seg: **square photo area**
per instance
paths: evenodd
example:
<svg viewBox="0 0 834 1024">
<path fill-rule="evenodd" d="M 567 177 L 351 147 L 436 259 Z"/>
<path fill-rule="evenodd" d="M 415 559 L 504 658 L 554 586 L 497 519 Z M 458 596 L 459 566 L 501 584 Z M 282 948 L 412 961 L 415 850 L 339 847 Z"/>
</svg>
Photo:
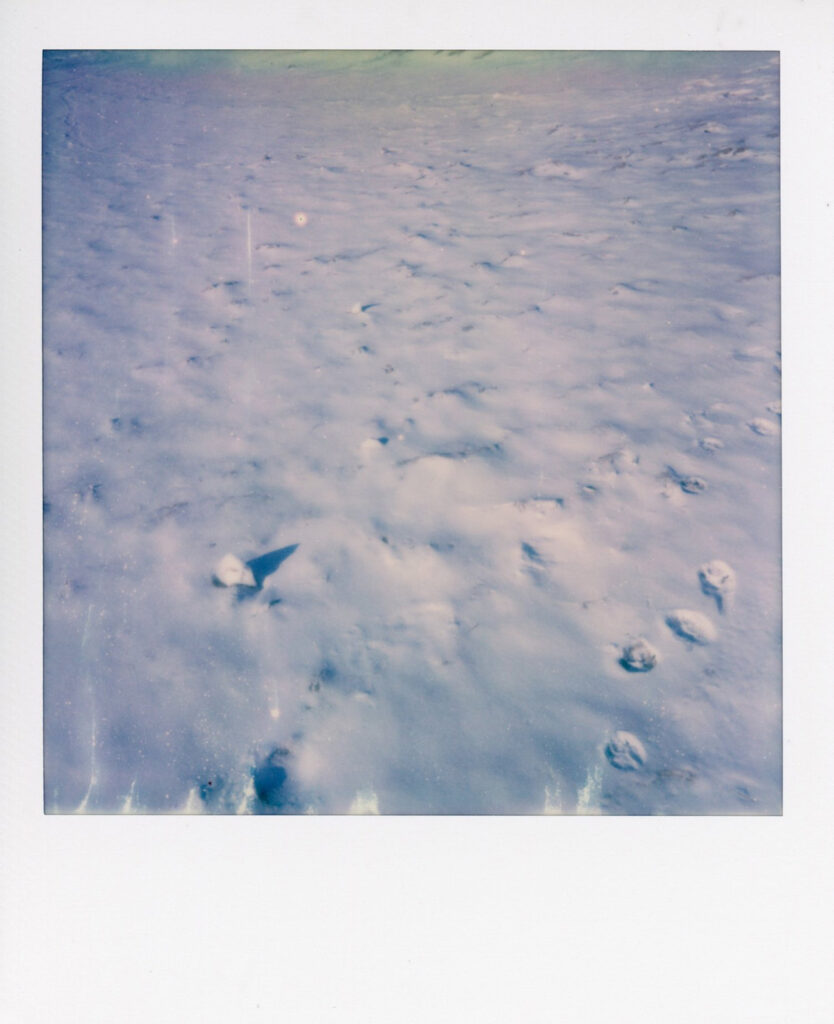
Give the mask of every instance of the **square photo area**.
<svg viewBox="0 0 834 1024">
<path fill-rule="evenodd" d="M 95 51 L 43 52 L 44 799 L 47 814 L 780 815 L 782 801 L 779 59 L 777 52 L 571 51 Z"/>
</svg>

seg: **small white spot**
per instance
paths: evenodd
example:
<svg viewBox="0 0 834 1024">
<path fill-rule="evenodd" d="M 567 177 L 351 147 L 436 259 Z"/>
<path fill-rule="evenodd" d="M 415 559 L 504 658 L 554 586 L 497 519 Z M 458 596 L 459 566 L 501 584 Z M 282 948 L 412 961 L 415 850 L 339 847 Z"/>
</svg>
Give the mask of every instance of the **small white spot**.
<svg viewBox="0 0 834 1024">
<path fill-rule="evenodd" d="M 308 223 L 308 219 L 307 215 L 303 212 L 300 211 L 295 213 L 293 219 L 295 224 L 300 227 L 304 227 Z"/>
</svg>

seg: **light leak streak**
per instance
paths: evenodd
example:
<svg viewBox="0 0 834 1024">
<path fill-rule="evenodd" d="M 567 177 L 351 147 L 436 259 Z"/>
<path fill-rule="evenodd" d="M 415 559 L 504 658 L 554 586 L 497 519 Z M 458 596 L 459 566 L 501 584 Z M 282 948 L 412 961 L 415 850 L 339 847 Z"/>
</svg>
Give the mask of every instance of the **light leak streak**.
<svg viewBox="0 0 834 1024">
<path fill-rule="evenodd" d="M 576 814 L 593 815 L 601 813 L 599 804 L 602 786 L 602 768 L 599 764 L 588 770 L 584 786 L 579 789 L 577 796 Z"/>
<path fill-rule="evenodd" d="M 247 231 L 247 255 L 248 277 L 248 287 L 251 294 L 252 287 L 252 237 L 251 214 L 251 210 L 247 209 L 246 213 Z"/>
<path fill-rule="evenodd" d="M 542 813 L 545 815 L 558 815 L 562 813 L 562 802 L 561 789 L 557 781 L 552 788 L 548 786 L 545 787 L 545 801 Z"/>
<path fill-rule="evenodd" d="M 98 769 L 96 752 L 97 746 L 97 726 L 96 717 L 95 694 L 91 676 L 89 671 L 86 667 L 84 673 L 90 700 L 91 710 L 90 765 L 90 779 L 87 791 L 75 813 L 85 813 L 92 792 L 98 781 Z M 86 665 L 85 653 L 92 633 L 92 615 L 94 606 L 89 604 L 81 644 L 81 655 Z"/>
<path fill-rule="evenodd" d="M 120 813 L 125 814 L 132 814 L 137 812 L 137 807 L 134 801 L 136 784 L 136 779 L 133 779 L 130 790 L 120 810 Z"/>
</svg>

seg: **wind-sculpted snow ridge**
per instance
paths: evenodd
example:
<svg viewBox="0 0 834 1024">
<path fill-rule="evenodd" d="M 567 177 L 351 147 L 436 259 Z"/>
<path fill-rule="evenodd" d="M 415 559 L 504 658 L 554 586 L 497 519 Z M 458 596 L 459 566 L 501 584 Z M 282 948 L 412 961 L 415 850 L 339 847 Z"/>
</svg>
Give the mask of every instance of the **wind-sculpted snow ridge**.
<svg viewBox="0 0 834 1024">
<path fill-rule="evenodd" d="M 772 53 L 339 53 L 47 53 L 44 82 L 45 805 L 48 811 L 259 814 L 779 813 L 781 799 L 778 64 Z"/>
</svg>

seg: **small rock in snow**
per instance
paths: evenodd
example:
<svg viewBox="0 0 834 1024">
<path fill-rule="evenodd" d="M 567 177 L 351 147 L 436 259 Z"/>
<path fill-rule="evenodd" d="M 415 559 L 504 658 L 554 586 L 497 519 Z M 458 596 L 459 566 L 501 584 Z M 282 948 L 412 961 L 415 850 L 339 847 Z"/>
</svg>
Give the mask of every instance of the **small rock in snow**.
<svg viewBox="0 0 834 1024">
<path fill-rule="evenodd" d="M 256 587 L 256 582 L 251 569 L 236 556 L 230 553 L 225 555 L 214 568 L 213 580 L 217 586 L 237 586 Z"/>
<path fill-rule="evenodd" d="M 639 639 L 623 649 L 623 653 L 620 663 L 626 669 L 633 672 L 645 672 L 651 670 L 657 664 L 658 656 L 657 652 L 645 639 Z"/>
<path fill-rule="evenodd" d="M 672 612 L 666 619 L 666 623 L 673 632 L 682 639 L 701 645 L 705 645 L 714 640 L 717 634 L 712 622 L 704 615 L 696 611 L 679 609 Z"/>
<path fill-rule="evenodd" d="M 644 746 L 636 736 L 626 731 L 617 731 L 611 738 L 606 747 L 605 753 L 610 763 L 615 767 L 621 770 L 633 771 L 639 769 L 645 762 L 647 756 Z"/>
</svg>

